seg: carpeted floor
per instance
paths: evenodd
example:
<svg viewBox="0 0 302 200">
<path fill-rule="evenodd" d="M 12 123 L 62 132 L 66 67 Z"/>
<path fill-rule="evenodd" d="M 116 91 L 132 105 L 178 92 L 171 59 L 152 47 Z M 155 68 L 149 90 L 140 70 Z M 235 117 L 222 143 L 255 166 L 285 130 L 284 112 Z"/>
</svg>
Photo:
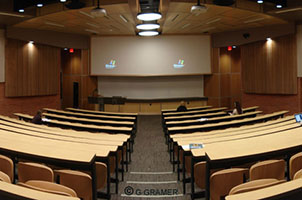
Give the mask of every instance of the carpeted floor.
<svg viewBox="0 0 302 200">
<path fill-rule="evenodd" d="M 119 191 L 118 195 L 114 194 L 112 196 L 112 200 L 123 199 L 127 200 L 132 199 L 174 199 L 185 200 L 190 199 L 190 195 L 183 195 L 181 182 L 177 182 L 177 174 L 172 172 L 172 166 L 169 160 L 169 155 L 167 151 L 167 147 L 161 125 L 161 117 L 158 115 L 151 115 L 146 116 L 138 116 L 138 129 L 136 139 L 135 137 L 134 151 L 132 155 L 132 162 L 129 166 L 129 171 L 125 175 L 124 181 L 119 184 Z M 187 191 L 190 191 L 188 183 L 187 185 Z M 115 191 L 113 186 L 111 191 Z"/>
</svg>

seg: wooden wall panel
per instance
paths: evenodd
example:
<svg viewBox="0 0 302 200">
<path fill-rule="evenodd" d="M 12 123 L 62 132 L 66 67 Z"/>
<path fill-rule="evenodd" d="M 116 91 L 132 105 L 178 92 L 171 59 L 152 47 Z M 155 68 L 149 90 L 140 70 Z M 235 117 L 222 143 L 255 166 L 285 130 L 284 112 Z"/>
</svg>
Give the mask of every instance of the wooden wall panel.
<svg viewBox="0 0 302 200">
<path fill-rule="evenodd" d="M 220 73 L 230 73 L 231 71 L 231 53 L 226 49 L 228 48 L 220 48 L 220 59 L 219 61 Z"/>
<path fill-rule="evenodd" d="M 234 73 L 240 73 L 241 71 L 241 60 L 240 49 L 239 47 L 234 49 L 231 52 L 231 72 Z"/>
<path fill-rule="evenodd" d="M 242 76 L 244 92 L 248 93 L 265 94 L 297 94 L 297 70 L 296 47 L 296 39 L 295 35 L 289 35 L 273 39 L 271 42 L 264 41 L 262 42 L 258 42 L 242 46 L 241 49 Z"/>
<path fill-rule="evenodd" d="M 207 97 L 216 97 L 220 95 L 220 75 L 218 74 L 214 74 L 212 75 L 205 75 L 204 78 L 204 95 Z"/>
<path fill-rule="evenodd" d="M 230 74 L 221 74 L 220 77 L 220 91 L 221 97 L 227 97 L 231 96 L 231 85 Z"/>
<path fill-rule="evenodd" d="M 212 69 L 212 73 L 219 73 L 219 59 L 216 58 L 219 58 L 219 48 L 212 48 L 212 52 L 211 57 L 212 55 L 211 61 Z"/>
<path fill-rule="evenodd" d="M 59 84 L 59 76 L 60 58 L 61 60 L 60 51 L 58 48 L 43 45 L 35 44 L 30 44 L 22 41 L 7 39 L 6 42 L 5 53 L 6 51 L 6 58 L 5 71 L 6 75 L 5 93 L 6 97 L 28 96 L 32 96 L 51 95 L 58 94 Z"/>
<path fill-rule="evenodd" d="M 237 74 L 233 74 L 229 75 L 231 76 L 231 84 L 230 82 L 231 86 L 230 84 L 231 88 L 230 86 L 231 91 L 230 92 L 231 96 L 240 96 L 242 92 L 241 89 L 241 74 L 239 73 Z"/>
<path fill-rule="evenodd" d="M 79 82 L 79 108 L 88 109 L 94 110 L 95 104 L 88 104 L 88 96 L 91 96 L 93 92 L 97 87 L 97 77 L 93 77 L 88 75 L 89 69 L 89 51 L 85 50 L 75 49 L 73 54 L 66 51 L 61 51 L 62 59 L 62 73 L 63 75 L 62 108 L 71 107 L 73 106 L 73 82 Z"/>
</svg>

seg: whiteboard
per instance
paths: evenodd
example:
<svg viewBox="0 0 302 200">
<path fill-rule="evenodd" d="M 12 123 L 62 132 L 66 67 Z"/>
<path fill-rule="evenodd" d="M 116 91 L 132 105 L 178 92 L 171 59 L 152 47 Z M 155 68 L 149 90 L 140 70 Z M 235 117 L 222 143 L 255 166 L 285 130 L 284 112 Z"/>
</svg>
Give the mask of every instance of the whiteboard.
<svg viewBox="0 0 302 200">
<path fill-rule="evenodd" d="M 170 98 L 189 97 L 204 97 L 203 86 L 203 76 L 177 76 L 175 77 L 98 77 L 98 94 L 108 97 L 113 96 L 121 96 L 129 98 L 144 99 Z"/>
<path fill-rule="evenodd" d="M 155 76 L 178 75 L 192 75 L 209 74 L 211 73 L 210 36 L 201 35 L 201 36 L 193 35 L 188 36 L 168 36 L 146 37 L 133 36 L 93 37 L 91 39 L 91 75 L 108 76 Z"/>
</svg>

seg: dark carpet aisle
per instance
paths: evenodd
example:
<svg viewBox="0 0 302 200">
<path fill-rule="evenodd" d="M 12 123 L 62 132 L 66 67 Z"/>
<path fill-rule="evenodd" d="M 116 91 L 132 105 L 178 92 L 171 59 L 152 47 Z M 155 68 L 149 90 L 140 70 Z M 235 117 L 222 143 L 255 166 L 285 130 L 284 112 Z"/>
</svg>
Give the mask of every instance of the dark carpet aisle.
<svg viewBox="0 0 302 200">
<path fill-rule="evenodd" d="M 118 199 L 123 199 L 127 200 L 132 199 L 168 199 L 185 200 L 190 199 L 190 195 L 183 195 L 181 182 L 177 182 L 177 174 L 172 172 L 172 166 L 169 160 L 169 155 L 167 151 L 167 147 L 161 125 L 161 117 L 157 115 L 138 116 L 138 129 L 136 139 L 135 137 L 134 151 L 132 155 L 132 162 L 129 166 L 129 171 L 125 173 L 125 180 L 119 184 L 119 195 L 113 194 L 111 199 L 115 200 Z"/>
</svg>

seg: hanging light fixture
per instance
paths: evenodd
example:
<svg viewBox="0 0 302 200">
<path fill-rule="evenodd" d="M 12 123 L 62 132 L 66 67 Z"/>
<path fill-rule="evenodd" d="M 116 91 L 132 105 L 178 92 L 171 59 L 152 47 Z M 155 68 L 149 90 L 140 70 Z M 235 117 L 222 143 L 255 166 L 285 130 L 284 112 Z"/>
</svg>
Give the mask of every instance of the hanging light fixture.
<svg viewBox="0 0 302 200">
<path fill-rule="evenodd" d="M 100 8 L 100 5 L 99 0 L 98 0 L 97 5 L 97 7 L 91 10 L 90 14 L 95 17 L 103 17 L 107 15 L 107 13 L 105 9 L 104 8 Z"/>
<path fill-rule="evenodd" d="M 155 23 L 148 23 L 144 24 L 140 24 L 136 25 L 136 28 L 142 30 L 150 30 L 157 29 L 161 26 L 159 24 Z"/>
<path fill-rule="evenodd" d="M 159 32 L 157 31 L 151 30 L 153 31 L 142 31 L 138 33 L 140 36 L 154 36 L 159 35 Z"/>
<path fill-rule="evenodd" d="M 153 21 L 161 19 L 162 16 L 161 13 L 155 12 L 150 12 L 146 13 L 140 13 L 137 15 L 137 19 L 144 21 Z"/>
</svg>

